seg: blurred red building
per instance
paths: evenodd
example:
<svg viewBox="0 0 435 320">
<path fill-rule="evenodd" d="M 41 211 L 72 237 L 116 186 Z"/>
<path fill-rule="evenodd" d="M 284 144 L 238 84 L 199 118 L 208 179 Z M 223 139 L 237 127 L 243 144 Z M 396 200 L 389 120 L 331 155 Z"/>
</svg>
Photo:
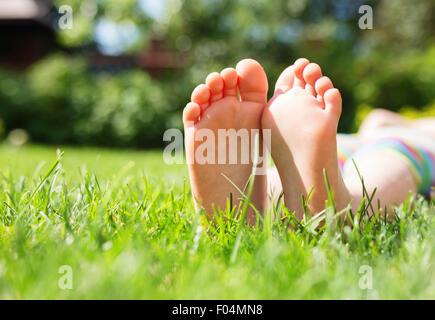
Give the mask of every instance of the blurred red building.
<svg viewBox="0 0 435 320">
<path fill-rule="evenodd" d="M 52 24 L 53 14 L 52 6 L 47 2 L 43 1 L 23 0 L 2 0 L 0 3 L 0 65 L 10 68 L 22 69 L 28 66 L 43 57 L 51 51 L 58 49 L 55 30 Z"/>
<path fill-rule="evenodd" d="M 162 72 L 169 69 L 182 69 L 185 63 L 185 57 L 176 52 L 168 50 L 163 39 L 153 38 L 147 50 L 136 54 L 115 56 L 104 55 L 98 50 L 96 44 L 89 44 L 80 48 L 66 48 L 59 44 L 56 37 L 60 15 L 51 0 L 0 0 L 0 66 L 12 69 L 24 69 L 52 52 L 59 51 L 74 55 L 78 54 L 88 56 L 92 70 L 110 72 L 134 68 L 139 68 L 153 75 L 158 75 Z"/>
</svg>

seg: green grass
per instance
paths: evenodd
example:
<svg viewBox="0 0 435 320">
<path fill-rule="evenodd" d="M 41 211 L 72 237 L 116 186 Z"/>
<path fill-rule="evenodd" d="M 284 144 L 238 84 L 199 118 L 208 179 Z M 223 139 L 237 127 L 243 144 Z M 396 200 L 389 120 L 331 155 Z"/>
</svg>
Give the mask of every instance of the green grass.
<svg viewBox="0 0 435 320">
<path fill-rule="evenodd" d="M 317 232 L 314 224 L 306 221 L 295 231 L 287 227 L 288 221 L 272 220 L 270 211 L 261 227 L 248 227 L 235 219 L 220 219 L 219 223 L 207 229 L 193 209 L 185 166 L 163 164 L 160 152 L 136 152 L 65 148 L 59 164 L 55 166 L 56 148 L 33 146 L 18 150 L 0 145 L 0 298 L 25 299 L 121 298 L 160 299 L 312 299 L 435 298 L 435 205 L 420 198 L 410 199 L 396 209 L 394 220 L 360 218 L 353 228 L 338 226 L 329 219 L 323 231 Z M 59 267 L 67 265 L 72 272 L 72 289 L 64 290 L 58 285 L 64 275 Z M 372 269 L 372 290 L 359 288 L 369 283 L 366 265 Z"/>
</svg>

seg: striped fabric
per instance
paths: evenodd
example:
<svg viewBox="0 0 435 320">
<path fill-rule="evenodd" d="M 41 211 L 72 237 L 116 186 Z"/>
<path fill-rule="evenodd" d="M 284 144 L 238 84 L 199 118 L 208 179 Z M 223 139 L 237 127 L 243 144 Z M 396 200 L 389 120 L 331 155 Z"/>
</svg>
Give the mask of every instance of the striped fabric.
<svg viewBox="0 0 435 320">
<path fill-rule="evenodd" d="M 338 160 L 341 171 L 343 172 L 343 169 L 346 162 L 354 153 L 362 147 L 362 143 L 359 140 L 356 135 L 346 134 L 338 134 L 337 137 L 337 146 Z"/>
<path fill-rule="evenodd" d="M 426 196 L 430 196 L 433 187 L 435 187 L 435 150 L 431 144 L 424 143 L 428 138 L 418 139 L 418 134 L 406 135 L 402 129 L 399 135 L 397 130 L 393 131 L 389 130 L 389 134 L 381 133 L 361 142 L 355 135 L 338 135 L 338 159 L 342 173 L 348 165 L 353 165 L 352 159 L 373 151 L 382 152 L 397 156 L 404 160 L 408 163 L 417 183 L 419 192 Z"/>
</svg>

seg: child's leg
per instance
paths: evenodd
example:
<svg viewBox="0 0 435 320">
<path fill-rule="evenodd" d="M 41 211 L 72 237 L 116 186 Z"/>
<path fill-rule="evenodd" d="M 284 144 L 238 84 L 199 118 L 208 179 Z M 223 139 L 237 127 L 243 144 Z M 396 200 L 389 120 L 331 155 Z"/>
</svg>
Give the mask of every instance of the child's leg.
<svg viewBox="0 0 435 320">
<path fill-rule="evenodd" d="M 362 143 L 359 149 L 365 144 L 362 151 L 355 154 L 349 154 L 356 162 L 361 175 L 363 176 L 365 185 L 369 194 L 376 188 L 375 203 L 379 199 L 382 207 L 399 204 L 405 200 L 409 192 L 415 193 L 419 192 L 425 195 L 430 196 L 430 184 L 435 180 L 433 171 L 435 150 L 435 118 L 425 118 L 414 120 L 410 120 L 396 113 L 383 109 L 375 109 L 364 120 L 358 132 L 356 139 Z M 353 163 L 349 160 L 343 174 L 347 186 L 355 202 L 361 201 L 362 197 L 361 182 Z M 373 140 L 379 133 L 383 136 L 382 141 Z M 353 206 L 358 205 L 354 202 Z"/>
<path fill-rule="evenodd" d="M 378 210 L 378 202 L 380 205 L 381 209 L 388 208 L 387 212 L 391 212 L 390 207 L 402 203 L 410 192 L 416 194 L 418 190 L 416 181 L 408 163 L 396 156 L 388 154 L 379 150 L 373 150 L 373 152 L 367 153 L 357 157 L 354 160 L 362 177 L 369 196 L 376 190 L 372 203 L 374 210 Z M 363 198 L 363 188 L 361 180 L 352 162 L 347 166 L 343 174 L 345 183 L 352 199 L 352 209 L 355 214 Z"/>
<path fill-rule="evenodd" d="M 404 117 L 394 112 L 384 109 L 375 109 L 369 113 L 360 126 L 358 133 L 359 136 L 363 136 L 367 133 L 372 132 L 372 131 L 381 127 L 392 126 L 405 126 L 409 124 L 409 121 Z"/>
<path fill-rule="evenodd" d="M 411 125 L 417 129 L 421 130 L 426 133 L 430 135 L 434 140 L 435 138 L 435 117 L 427 117 L 429 118 L 424 118 L 415 120 L 411 122 Z"/>
<path fill-rule="evenodd" d="M 366 134 L 370 134 L 374 130 L 384 127 L 393 126 L 414 128 L 422 131 L 431 136 L 435 139 L 435 117 L 430 117 L 413 120 L 410 120 L 402 116 L 397 113 L 384 109 L 375 109 L 369 113 L 362 123 L 358 131 L 358 135 L 363 138 Z"/>
<path fill-rule="evenodd" d="M 382 209 L 399 204 L 405 200 L 410 191 L 414 194 L 419 193 L 429 196 L 435 181 L 435 147 L 427 137 L 420 132 L 404 128 L 397 128 L 389 133 L 384 130 L 378 132 L 378 137 L 373 140 L 362 142 L 362 146 L 346 162 L 343 169 L 345 183 L 354 201 L 353 208 L 357 207 L 363 196 L 362 191 L 362 185 L 355 164 L 359 171 L 369 195 L 376 189 L 374 200 L 376 209 L 378 198 Z"/>
</svg>

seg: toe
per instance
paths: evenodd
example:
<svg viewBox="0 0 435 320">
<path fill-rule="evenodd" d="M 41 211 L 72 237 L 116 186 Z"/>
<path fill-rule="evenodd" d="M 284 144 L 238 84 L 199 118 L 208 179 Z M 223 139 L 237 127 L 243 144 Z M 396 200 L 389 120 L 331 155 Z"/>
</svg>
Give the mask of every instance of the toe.
<svg viewBox="0 0 435 320">
<path fill-rule="evenodd" d="M 183 111 L 183 122 L 185 127 L 190 127 L 194 125 L 197 122 L 201 112 L 201 108 L 200 107 L 197 103 L 191 102 L 186 105 L 186 106 Z"/>
<path fill-rule="evenodd" d="M 224 84 L 224 96 L 237 96 L 237 90 L 238 76 L 237 71 L 233 68 L 227 68 L 223 70 L 222 69 L 221 76 L 223 78 Z"/>
<path fill-rule="evenodd" d="M 318 64 L 314 63 L 310 63 L 304 68 L 303 73 L 303 77 L 306 83 L 309 84 L 314 87 L 316 81 L 322 76 L 322 72 L 320 67 Z"/>
<path fill-rule="evenodd" d="M 297 87 L 305 88 L 305 81 L 303 77 L 303 72 L 306 66 L 310 63 L 308 59 L 304 58 L 300 58 L 296 60 L 294 64 L 294 71 L 295 77 L 294 86 Z"/>
<path fill-rule="evenodd" d="M 314 96 L 316 97 L 317 95 L 314 86 L 315 86 L 315 82 L 322 76 L 322 74 L 320 66 L 315 63 L 311 63 L 307 65 L 303 71 L 303 76 L 304 80 L 306 83 L 305 89 L 309 92 Z"/>
<path fill-rule="evenodd" d="M 325 76 L 321 76 L 315 83 L 315 89 L 317 94 L 323 97 L 326 91 L 327 91 L 330 89 L 334 88 L 334 87 L 331 80 L 327 77 Z"/>
<path fill-rule="evenodd" d="M 211 94 L 210 88 L 203 84 L 199 84 L 193 91 L 191 97 L 191 101 L 197 104 L 201 107 L 202 110 L 205 110 L 209 105 Z"/>
<path fill-rule="evenodd" d="M 293 86 L 295 78 L 294 71 L 294 65 L 287 67 L 281 74 L 278 79 L 275 86 L 275 92 L 279 91 L 283 93 L 291 89 Z"/>
<path fill-rule="evenodd" d="M 327 90 L 324 95 L 325 109 L 325 110 L 330 112 L 338 117 L 340 116 L 342 108 L 342 100 L 341 95 L 338 89 L 334 88 Z"/>
<path fill-rule="evenodd" d="M 223 96 L 224 83 L 223 79 L 219 73 L 215 72 L 212 73 L 207 76 L 206 80 L 206 84 L 209 88 L 211 92 L 211 97 L 210 101 L 213 102 L 218 100 L 222 98 Z"/>
<path fill-rule="evenodd" d="M 244 59 L 237 64 L 236 69 L 239 78 L 238 84 L 240 95 L 242 101 L 248 101 L 266 104 L 267 96 L 268 84 L 266 75 L 261 65 L 257 61 L 250 59 Z"/>
</svg>

